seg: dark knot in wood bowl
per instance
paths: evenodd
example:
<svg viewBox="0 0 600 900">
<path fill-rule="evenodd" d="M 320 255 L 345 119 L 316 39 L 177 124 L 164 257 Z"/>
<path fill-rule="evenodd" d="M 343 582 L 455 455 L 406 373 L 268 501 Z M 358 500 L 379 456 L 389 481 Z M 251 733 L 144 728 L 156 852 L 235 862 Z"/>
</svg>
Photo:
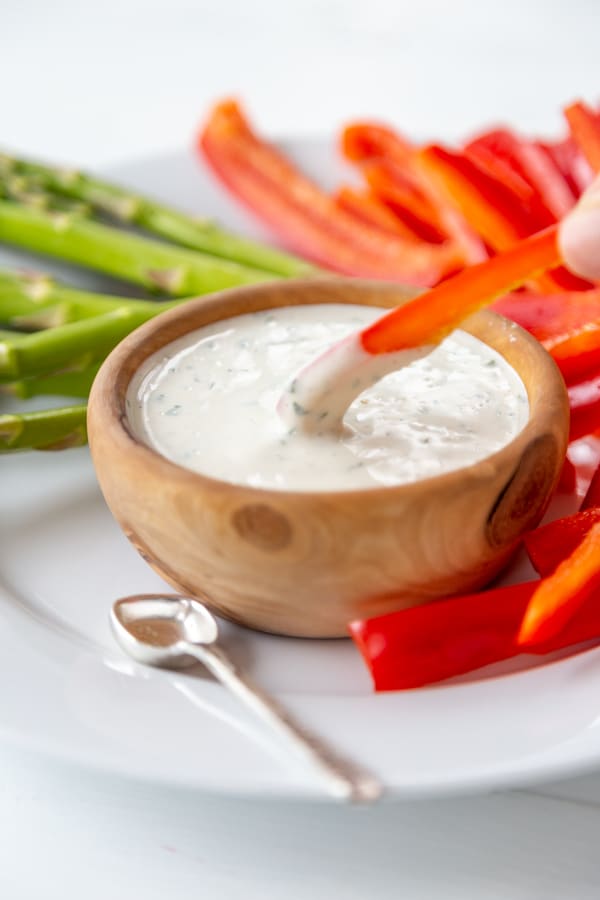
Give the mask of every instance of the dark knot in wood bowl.
<svg viewBox="0 0 600 900">
<path fill-rule="evenodd" d="M 548 504 L 552 486 L 558 467 L 559 445 L 554 435 L 546 434 L 532 441 L 526 448 L 514 473 L 500 494 L 488 518 L 486 529 L 486 534 L 489 544 L 494 548 L 507 545 L 515 541 L 527 530 L 535 526 L 543 514 Z"/>
<path fill-rule="evenodd" d="M 261 549 L 275 551 L 283 549 L 290 543 L 292 536 L 292 528 L 288 519 L 281 513 L 266 504 L 250 504 L 239 508 L 234 513 L 232 519 L 234 528 L 242 539 Z"/>
</svg>

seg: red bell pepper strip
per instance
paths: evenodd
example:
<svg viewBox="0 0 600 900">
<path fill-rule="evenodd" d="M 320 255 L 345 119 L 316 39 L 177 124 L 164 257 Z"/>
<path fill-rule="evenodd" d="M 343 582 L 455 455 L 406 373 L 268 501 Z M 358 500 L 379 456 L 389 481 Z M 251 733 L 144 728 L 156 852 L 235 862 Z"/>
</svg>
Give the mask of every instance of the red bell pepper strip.
<svg viewBox="0 0 600 900">
<path fill-rule="evenodd" d="M 489 304 L 495 299 L 540 272 L 557 265 L 560 261 L 556 238 L 556 225 L 545 231 L 523 240 L 510 249 L 476 266 L 469 267 L 431 290 L 387 314 L 361 332 L 362 347 L 369 353 L 383 353 L 407 347 L 418 346 L 440 339 L 468 315 Z"/>
<path fill-rule="evenodd" d="M 463 151 L 466 158 L 472 161 L 482 170 L 514 194 L 515 200 L 521 209 L 527 211 L 527 215 L 531 222 L 532 231 L 547 227 L 557 220 L 543 204 L 530 184 L 502 158 L 495 155 L 488 147 L 477 144 L 472 146 L 470 145 Z"/>
<path fill-rule="evenodd" d="M 600 288 L 584 291 L 545 295 L 532 292 L 524 292 L 508 295 L 494 304 L 495 310 L 516 322 L 540 340 L 554 357 L 568 383 L 574 385 L 572 399 L 572 410 L 577 410 L 580 418 L 577 430 L 579 436 L 595 428 L 582 433 L 583 417 L 596 415 L 593 408 L 598 402 L 596 387 L 591 381 L 588 390 L 578 383 L 600 371 Z"/>
<path fill-rule="evenodd" d="M 370 671 L 376 691 L 390 691 L 417 688 L 464 674 L 488 665 L 509 659 L 523 652 L 516 639 L 525 611 L 540 582 L 525 583 L 442 600 L 369 619 L 350 623 L 349 632 Z M 538 654 L 552 652 L 600 638 L 600 604 L 590 601 L 582 607 L 561 633 L 545 643 L 527 651 Z"/>
<path fill-rule="evenodd" d="M 595 507 L 582 510 L 569 516 L 556 520 L 539 527 L 525 535 L 524 540 L 525 548 L 532 564 L 542 578 L 552 574 L 558 566 L 574 552 L 593 526 L 600 522 L 600 507 Z"/>
<path fill-rule="evenodd" d="M 531 646 L 545 643 L 555 638 L 588 598 L 600 589 L 600 522 L 593 524 L 581 542 L 571 554 L 558 565 L 554 572 L 543 580 L 529 600 L 518 635 L 517 642 L 522 646 Z"/>
<path fill-rule="evenodd" d="M 394 213 L 405 221 L 425 242 L 441 243 L 447 236 L 436 210 L 421 190 L 406 168 L 402 168 L 392 160 L 378 159 L 366 162 L 362 168 L 362 173 L 374 194 L 384 203 L 392 209 Z"/>
<path fill-rule="evenodd" d="M 365 191 L 360 191 L 348 186 L 343 186 L 334 193 L 334 198 L 337 204 L 348 213 L 362 221 L 389 234 L 399 236 L 407 240 L 415 242 L 420 241 L 420 236 L 395 214 L 372 193 Z"/>
<path fill-rule="evenodd" d="M 525 608 L 536 587 L 537 581 L 510 587 L 446 599 L 368 619 L 350 622 L 349 630 L 369 669 L 377 692 L 416 688 L 459 675 L 510 657 L 519 652 L 514 640 Z"/>
<path fill-rule="evenodd" d="M 480 136 L 465 146 L 465 153 L 477 161 L 493 175 L 506 183 L 519 193 L 534 219 L 538 224 L 536 230 L 559 220 L 572 208 L 579 193 L 573 190 L 552 157 L 539 145 L 518 137 L 506 129 L 496 129 Z M 565 290 L 585 290 L 590 284 L 561 266 L 540 281 L 540 287 L 545 286 L 548 291 Z M 503 166 L 529 190 L 529 194 L 525 194 L 521 185 L 508 182 Z"/>
<path fill-rule="evenodd" d="M 581 102 L 577 102 L 564 109 L 564 113 L 573 139 L 589 163 L 594 172 L 600 172 L 600 116 L 593 110 Z"/>
<path fill-rule="evenodd" d="M 475 139 L 465 146 L 465 151 L 476 156 L 482 149 L 491 153 L 502 160 L 533 189 L 534 194 L 549 223 L 562 218 L 574 205 L 576 196 L 552 158 L 544 150 L 534 143 L 518 137 L 506 129 L 497 129 L 486 133 Z"/>
<path fill-rule="evenodd" d="M 464 257 L 453 243 L 433 246 L 418 244 L 383 234 L 378 230 L 358 221 L 339 207 L 336 201 L 298 171 L 284 155 L 258 138 L 234 101 L 225 101 L 215 107 L 199 137 L 199 146 L 215 172 L 234 194 L 270 225 L 274 226 L 278 235 L 291 246 L 313 259 L 343 273 L 423 285 L 433 284 L 462 264 Z"/>
<path fill-rule="evenodd" d="M 447 236 L 435 205 L 431 203 L 422 189 L 422 180 L 414 176 L 413 165 L 414 148 L 389 129 L 379 126 L 358 123 L 345 128 L 342 137 L 342 150 L 349 160 L 363 163 L 361 171 L 374 194 L 415 229 L 424 241 L 439 242 Z"/>
<path fill-rule="evenodd" d="M 341 144 L 343 153 L 350 161 L 364 163 L 362 170 L 374 191 L 399 215 L 406 217 L 415 216 L 420 220 L 422 236 L 424 224 L 433 225 L 439 234 L 444 234 L 454 240 L 463 253 L 466 264 L 474 264 L 482 261 L 489 256 L 483 242 L 452 203 L 448 201 L 430 179 L 424 177 L 416 162 L 416 148 L 404 138 L 385 126 L 358 122 L 348 126 L 343 130 Z M 407 184 L 412 188 L 412 194 L 401 193 L 407 190 Z M 415 193 L 420 202 L 415 209 Z M 394 191 L 394 179 L 398 182 Z M 413 217 L 412 226 L 416 225 Z"/>
<path fill-rule="evenodd" d="M 593 322 L 600 322 L 600 289 L 562 294 L 541 295 L 527 292 L 510 294 L 495 303 L 493 309 L 514 321 L 544 343 L 554 356 L 569 384 L 568 390 L 570 410 L 570 441 L 575 441 L 600 429 L 600 350 L 597 342 L 600 335 Z M 585 338 L 590 342 L 586 354 L 581 343 Z"/>
<path fill-rule="evenodd" d="M 584 291 L 544 294 L 528 291 L 509 294 L 496 302 L 493 309 L 516 322 L 536 337 L 540 341 L 564 335 L 582 327 L 591 321 L 600 320 L 600 288 Z"/>
<path fill-rule="evenodd" d="M 567 456 L 564 461 L 557 487 L 556 492 L 570 494 L 576 490 L 577 480 L 577 469 Z"/>
<path fill-rule="evenodd" d="M 594 510 L 600 512 L 600 465 L 599 465 L 592 478 L 586 494 L 582 502 L 581 507 L 581 511 Z"/>
<path fill-rule="evenodd" d="M 544 346 L 552 356 L 557 364 L 566 383 L 570 385 L 594 375 L 600 371 L 600 320 L 595 320 L 569 332 L 543 340 Z"/>
<path fill-rule="evenodd" d="M 534 233 L 547 225 L 548 217 L 541 214 L 532 189 L 500 160 L 494 158 L 484 163 L 465 154 L 455 153 L 436 145 L 425 148 L 419 152 L 419 162 L 423 171 L 445 194 L 447 200 L 454 203 L 469 223 L 493 250 L 499 251 L 507 248 L 523 237 Z M 545 272 L 534 280 L 538 288 L 548 293 L 568 289 L 587 287 L 588 284 L 560 267 L 553 272 Z"/>
<path fill-rule="evenodd" d="M 414 151 L 413 145 L 390 128 L 383 125 L 369 122 L 356 122 L 345 127 L 342 132 L 340 144 L 343 155 L 351 162 L 363 162 L 370 159 L 381 158 L 394 161 L 402 165 L 409 165 Z"/>
<path fill-rule="evenodd" d="M 493 150 L 478 140 L 465 146 L 462 151 L 466 157 L 472 160 L 488 174 L 511 190 L 515 195 L 528 208 L 536 202 L 535 191 L 525 178 L 517 171 L 503 158 L 495 154 Z M 552 224 L 554 220 L 545 209 L 542 213 L 545 225 Z M 535 210 L 539 213 L 542 208 Z"/>
<path fill-rule="evenodd" d="M 568 389 L 570 412 L 570 429 L 569 440 L 574 441 L 600 430 L 600 373 L 595 378 L 572 385 Z M 598 500 L 600 504 L 600 480 L 599 478 L 598 493 Z"/>
<path fill-rule="evenodd" d="M 462 153 L 453 152 L 441 146 L 431 145 L 420 150 L 417 155 L 418 162 L 425 177 L 431 178 L 440 190 L 444 192 L 447 200 L 458 208 L 469 223 L 494 250 L 499 251 L 507 248 L 520 239 L 539 230 L 546 223 L 540 222 L 513 187 L 495 177 L 483 168 L 478 162 Z"/>
<path fill-rule="evenodd" d="M 538 279 L 536 285 L 539 290 L 549 292 L 547 293 L 584 292 L 594 287 L 593 283 L 585 280 L 576 275 L 563 266 L 559 266 L 551 272 L 546 273 Z"/>
<path fill-rule="evenodd" d="M 593 179 L 593 173 L 590 166 L 571 137 L 569 137 L 561 141 L 554 143 L 539 143 L 538 146 L 549 155 L 562 174 L 573 192 L 574 196 L 579 197 L 584 190 L 589 186 Z"/>
</svg>

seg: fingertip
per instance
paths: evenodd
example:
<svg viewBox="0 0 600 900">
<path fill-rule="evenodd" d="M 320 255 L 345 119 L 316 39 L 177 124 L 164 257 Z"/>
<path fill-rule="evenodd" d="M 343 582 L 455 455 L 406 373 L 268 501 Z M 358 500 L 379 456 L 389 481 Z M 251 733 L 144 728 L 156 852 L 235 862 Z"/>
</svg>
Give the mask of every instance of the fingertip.
<svg viewBox="0 0 600 900">
<path fill-rule="evenodd" d="M 558 240 L 560 253 L 567 267 L 578 276 L 591 280 L 600 280 L 600 181 L 595 184 L 596 189 L 573 209 L 561 223 Z"/>
</svg>

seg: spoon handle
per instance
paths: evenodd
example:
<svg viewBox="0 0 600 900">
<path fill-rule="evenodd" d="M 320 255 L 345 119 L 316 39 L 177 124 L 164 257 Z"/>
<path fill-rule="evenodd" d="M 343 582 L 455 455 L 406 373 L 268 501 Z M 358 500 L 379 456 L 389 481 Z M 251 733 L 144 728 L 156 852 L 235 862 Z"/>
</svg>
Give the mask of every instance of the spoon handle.
<svg viewBox="0 0 600 900">
<path fill-rule="evenodd" d="M 279 703 L 257 686 L 239 669 L 230 657 L 217 644 L 203 645 L 188 643 L 185 650 L 205 665 L 213 675 L 277 734 L 285 739 L 298 757 L 311 765 L 320 775 L 329 793 L 339 799 L 353 802 L 366 803 L 376 801 L 382 793 L 382 786 L 375 778 L 352 763 L 339 757 L 319 739 L 295 721 Z"/>
</svg>

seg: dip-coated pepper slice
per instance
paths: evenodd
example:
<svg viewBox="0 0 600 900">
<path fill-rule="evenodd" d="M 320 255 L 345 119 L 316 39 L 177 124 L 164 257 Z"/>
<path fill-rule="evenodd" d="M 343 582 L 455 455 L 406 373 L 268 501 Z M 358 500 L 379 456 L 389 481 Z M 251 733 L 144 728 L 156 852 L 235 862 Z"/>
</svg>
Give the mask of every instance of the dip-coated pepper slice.
<svg viewBox="0 0 600 900">
<path fill-rule="evenodd" d="M 447 333 L 470 314 L 489 304 L 499 296 L 518 286 L 528 279 L 559 264 L 560 258 L 556 238 L 556 226 L 521 241 L 510 249 L 484 262 L 466 269 L 424 294 L 387 314 L 361 332 L 362 347 L 369 353 L 378 354 L 434 342 Z"/>
</svg>

